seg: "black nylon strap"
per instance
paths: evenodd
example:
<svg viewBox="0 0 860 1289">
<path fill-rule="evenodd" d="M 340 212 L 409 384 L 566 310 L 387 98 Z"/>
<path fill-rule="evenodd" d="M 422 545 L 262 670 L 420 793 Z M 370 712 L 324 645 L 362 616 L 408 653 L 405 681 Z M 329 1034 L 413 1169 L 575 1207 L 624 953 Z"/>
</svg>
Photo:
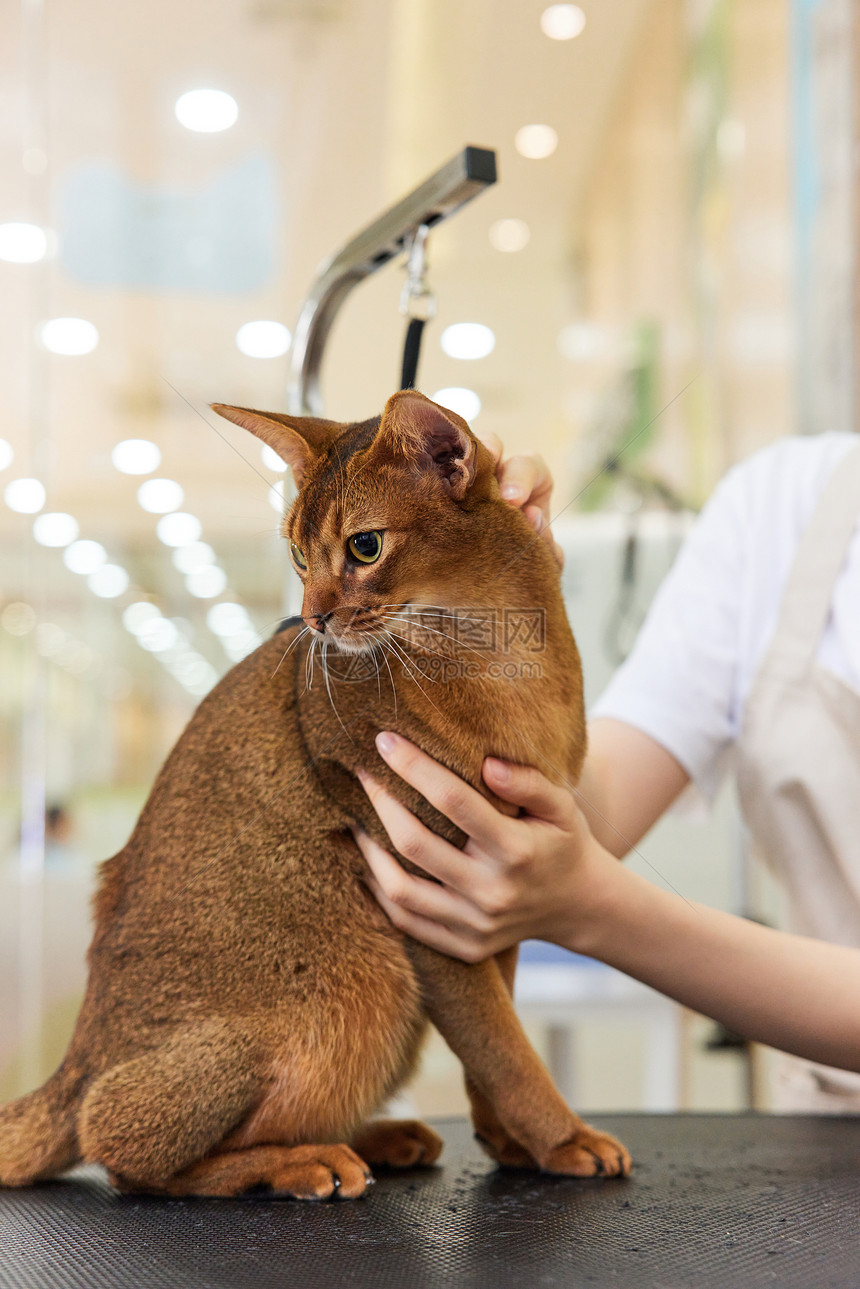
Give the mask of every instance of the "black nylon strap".
<svg viewBox="0 0 860 1289">
<path fill-rule="evenodd" d="M 400 385 L 400 389 L 410 389 L 415 388 L 416 384 L 422 337 L 425 320 L 418 318 L 410 318 L 405 337 Z"/>
</svg>

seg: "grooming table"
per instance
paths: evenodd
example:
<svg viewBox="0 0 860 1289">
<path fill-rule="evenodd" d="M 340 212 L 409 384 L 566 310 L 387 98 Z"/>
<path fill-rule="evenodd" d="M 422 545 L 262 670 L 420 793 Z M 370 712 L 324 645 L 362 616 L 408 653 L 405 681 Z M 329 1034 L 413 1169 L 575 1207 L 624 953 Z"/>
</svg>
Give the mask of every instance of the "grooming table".
<svg viewBox="0 0 860 1289">
<path fill-rule="evenodd" d="M 463 1120 L 437 1122 L 447 1144 L 440 1167 L 381 1176 L 365 1201 L 309 1203 L 264 1198 L 171 1200 L 115 1195 L 97 1169 L 79 1170 L 66 1179 L 23 1191 L 0 1191 L 0 1286 L 4 1289 L 291 1289 L 426 1289 L 441 1286 L 536 1289 L 540 1286 L 684 1289 L 691 1286 L 719 1289 L 855 1289 L 860 1283 L 860 1119 L 768 1116 L 612 1115 L 592 1120 L 622 1137 L 636 1157 L 635 1175 L 628 1181 L 589 1182 L 496 1171 L 472 1140 Z"/>
</svg>

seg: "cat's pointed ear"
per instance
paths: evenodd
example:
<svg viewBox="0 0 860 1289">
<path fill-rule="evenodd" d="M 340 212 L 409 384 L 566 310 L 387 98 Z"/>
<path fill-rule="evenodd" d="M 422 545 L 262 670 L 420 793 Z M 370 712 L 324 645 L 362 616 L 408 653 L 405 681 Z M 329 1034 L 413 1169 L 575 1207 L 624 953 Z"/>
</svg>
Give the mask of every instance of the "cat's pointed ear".
<svg viewBox="0 0 860 1289">
<path fill-rule="evenodd" d="M 297 486 L 301 486 L 311 466 L 326 450 L 343 428 L 340 424 L 318 418 L 293 416 L 213 403 L 210 408 L 221 416 L 249 431 L 269 446 L 292 468 Z"/>
<path fill-rule="evenodd" d="M 464 420 L 456 413 L 440 406 L 415 390 L 403 390 L 393 395 L 386 404 L 375 444 L 408 458 L 419 470 L 434 473 L 439 477 L 454 500 L 462 501 L 475 477 L 477 462 L 477 443 Z"/>
</svg>

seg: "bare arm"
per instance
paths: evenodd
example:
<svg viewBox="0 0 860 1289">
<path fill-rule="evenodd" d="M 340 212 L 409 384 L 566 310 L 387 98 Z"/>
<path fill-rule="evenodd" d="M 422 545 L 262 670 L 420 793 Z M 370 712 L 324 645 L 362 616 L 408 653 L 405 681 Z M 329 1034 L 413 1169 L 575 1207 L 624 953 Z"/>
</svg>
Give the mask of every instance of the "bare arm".
<svg viewBox="0 0 860 1289">
<path fill-rule="evenodd" d="M 445 953 L 476 962 L 524 938 L 539 937 L 600 959 L 748 1037 L 824 1063 L 860 1072 L 860 951 L 785 934 L 688 902 L 624 868 L 592 837 L 569 791 L 550 784 L 537 770 L 486 759 L 483 776 L 495 794 L 521 807 L 519 818 L 503 817 L 484 797 L 404 739 L 385 735 L 379 748 L 387 763 L 469 836 L 462 852 L 431 832 L 376 783 L 365 776 L 364 785 L 396 849 L 423 868 L 435 882 L 405 872 L 389 853 L 361 833 L 357 839 L 371 869 L 369 884 L 394 923 L 407 933 Z"/>
<path fill-rule="evenodd" d="M 644 732 L 615 719 L 599 718 L 589 724 L 587 757 L 575 794 L 595 838 L 612 854 L 621 859 L 643 837 L 689 783 L 689 776 L 681 764 L 660 744 Z"/>
<path fill-rule="evenodd" d="M 753 1040 L 822 1063 L 860 1072 L 860 950 L 784 933 L 696 904 L 690 904 L 618 865 L 606 872 L 606 851 L 591 857 L 595 868 L 592 891 L 595 903 L 570 930 L 568 946 L 600 959 Z"/>
</svg>

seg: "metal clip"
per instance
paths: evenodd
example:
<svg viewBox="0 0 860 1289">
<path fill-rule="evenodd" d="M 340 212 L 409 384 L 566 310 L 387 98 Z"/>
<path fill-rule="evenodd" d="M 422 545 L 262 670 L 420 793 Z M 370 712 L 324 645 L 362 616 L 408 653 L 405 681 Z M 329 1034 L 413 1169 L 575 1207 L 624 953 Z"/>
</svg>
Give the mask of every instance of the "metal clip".
<svg viewBox="0 0 860 1289">
<path fill-rule="evenodd" d="M 401 291 L 399 308 L 402 315 L 426 322 L 436 316 L 437 302 L 427 283 L 428 259 L 426 245 L 430 229 L 428 225 L 422 223 L 415 230 L 410 241 L 405 267 L 407 277 Z"/>
</svg>

